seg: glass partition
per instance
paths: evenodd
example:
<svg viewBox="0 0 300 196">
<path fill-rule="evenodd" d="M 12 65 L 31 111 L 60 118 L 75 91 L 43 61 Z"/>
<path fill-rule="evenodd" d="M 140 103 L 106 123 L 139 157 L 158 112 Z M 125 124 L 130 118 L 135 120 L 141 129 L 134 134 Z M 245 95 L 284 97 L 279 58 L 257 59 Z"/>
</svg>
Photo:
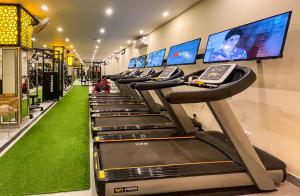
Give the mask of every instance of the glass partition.
<svg viewBox="0 0 300 196">
<path fill-rule="evenodd" d="M 17 77 L 18 73 L 17 68 L 17 50 L 15 49 L 1 49 L 0 56 L 1 64 L 0 62 L 1 77 L 0 75 L 1 81 L 1 87 L 0 92 L 1 90 L 0 101 L 0 106 L 1 124 L 5 124 L 15 122 L 17 122 L 18 117 L 18 113 L 17 112 L 19 109 L 18 105 L 19 101 L 17 90 Z"/>
<path fill-rule="evenodd" d="M 27 51 L 21 51 L 21 72 L 22 78 L 21 83 L 22 81 L 22 93 L 21 112 L 22 110 L 21 117 L 23 118 L 29 115 L 29 96 L 31 88 L 30 79 L 28 76 L 28 56 Z"/>
</svg>

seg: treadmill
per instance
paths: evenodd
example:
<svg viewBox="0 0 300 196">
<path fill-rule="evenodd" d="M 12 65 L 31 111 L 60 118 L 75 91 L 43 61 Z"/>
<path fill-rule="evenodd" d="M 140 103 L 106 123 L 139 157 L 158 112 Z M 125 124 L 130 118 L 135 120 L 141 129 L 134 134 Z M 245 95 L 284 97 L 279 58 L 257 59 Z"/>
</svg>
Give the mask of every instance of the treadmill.
<svg viewBox="0 0 300 196">
<path fill-rule="evenodd" d="M 118 135 L 118 138 L 124 138 L 128 137 L 131 138 L 149 137 L 149 135 L 155 135 L 158 137 L 168 137 L 174 135 L 185 135 L 187 130 L 191 133 L 196 131 L 197 129 L 184 111 L 181 105 L 172 105 L 167 102 L 164 97 L 164 92 L 158 90 L 155 91 L 167 110 L 159 113 L 141 113 L 128 115 L 126 114 L 114 114 L 102 115 L 100 116 L 97 114 L 91 116 L 91 129 L 93 137 L 98 136 L 106 136 L 110 135 L 114 136 Z M 183 75 L 183 71 L 177 67 L 168 67 L 154 80 L 148 81 L 148 83 L 156 83 L 156 81 L 167 81 L 172 79 L 181 77 Z M 133 83 L 130 85 L 134 88 L 139 82 Z M 121 104 L 116 107 L 122 106 Z"/>
<path fill-rule="evenodd" d="M 104 77 L 108 79 L 111 79 L 113 77 L 124 76 L 130 74 L 130 71 L 128 70 L 126 70 L 117 74 L 111 75 L 106 75 L 102 77 Z M 91 96 L 97 97 L 95 96 L 103 97 L 108 94 L 106 93 L 101 92 L 97 93 L 90 93 L 90 97 Z M 115 95 L 121 94 L 119 92 L 117 93 L 109 93 Z M 120 90 L 119 88 L 118 90 Z"/>
<path fill-rule="evenodd" d="M 191 133 L 196 131 L 197 129 L 190 118 L 188 116 L 181 105 L 172 105 L 165 100 L 166 91 L 158 89 L 155 92 L 167 111 L 159 111 L 152 114 L 148 114 L 118 115 L 92 116 L 92 136 L 101 135 L 114 135 L 119 134 L 120 137 L 141 137 L 141 135 L 148 137 L 153 134 L 159 137 L 163 137 L 177 135 L 184 135 L 188 132 Z M 157 81 L 165 81 L 174 79 L 183 76 L 183 71 L 174 65 L 183 64 L 191 64 L 196 63 L 196 58 L 201 39 L 200 38 L 171 47 L 166 63 L 167 67 L 162 71 L 158 77 L 154 78 L 149 78 L 147 82 L 154 83 Z M 165 49 L 162 49 L 155 54 L 151 53 L 149 55 L 148 63 L 153 65 L 157 64 L 161 65 L 165 54 Z M 144 81 L 138 81 L 121 79 L 117 82 L 125 84 L 130 83 L 131 88 L 135 89 L 135 85 Z M 148 94 L 151 101 L 145 101 L 147 103 L 155 103 L 149 92 L 150 91 L 139 91 L 141 95 Z M 145 65 L 145 55 L 138 58 L 136 67 L 140 67 L 139 63 L 144 62 Z M 188 61 L 179 54 L 186 54 L 187 48 L 189 52 Z M 151 56 L 154 57 L 160 56 L 160 63 L 154 63 L 159 61 L 153 57 L 151 60 Z M 149 109 L 150 107 L 154 112 L 153 107 L 149 104 Z M 145 100 L 147 100 L 147 96 L 143 96 Z M 115 107 L 121 106 L 119 105 Z"/>
<path fill-rule="evenodd" d="M 252 146 L 226 99 L 244 91 L 257 79 L 255 73 L 249 68 L 236 66 L 221 84 L 215 85 L 200 82 L 188 83 L 190 76 L 201 76 L 204 70 L 199 71 L 185 77 L 168 81 L 138 83 L 135 87 L 140 90 L 152 90 L 163 89 L 167 90 L 166 100 L 172 104 L 178 105 L 188 103 L 206 103 L 220 126 L 223 132 L 209 131 L 202 131 L 193 136 L 158 138 L 146 138 L 115 140 L 104 140 L 99 137 L 94 138 L 94 151 L 93 156 L 94 160 L 95 180 L 98 195 L 141 195 L 198 190 L 208 190 L 212 192 L 220 190 L 252 188 L 258 191 L 270 191 L 275 190 L 275 186 L 284 181 L 286 176 L 286 165 L 282 161 L 259 149 Z M 172 91 L 170 87 L 182 86 L 190 85 L 193 90 L 183 91 Z"/>
<path fill-rule="evenodd" d="M 116 93 L 104 93 L 102 92 L 98 93 L 90 94 L 90 100 L 95 99 L 101 100 L 101 99 L 105 100 L 105 98 L 116 99 L 126 99 L 130 98 L 133 99 L 132 95 L 129 88 L 123 85 L 118 85 L 120 84 L 116 83 L 117 80 L 123 78 L 128 78 L 139 75 L 142 72 L 138 72 L 140 71 L 136 69 L 134 70 L 129 71 L 125 71 L 120 74 L 115 75 L 107 77 L 109 79 L 115 83 L 117 87 L 120 92 Z"/>
<path fill-rule="evenodd" d="M 104 112 L 105 114 L 110 113 L 116 113 L 123 114 L 131 112 L 140 113 L 158 113 L 160 110 L 159 106 L 155 102 L 151 96 L 148 92 L 143 92 L 142 91 L 141 96 L 144 100 L 142 103 L 142 101 L 136 102 L 138 101 L 128 101 L 128 99 L 117 100 L 111 99 L 106 100 L 106 102 L 98 102 L 90 100 L 90 103 L 92 116 L 102 116 Z M 148 68 L 143 71 L 139 76 L 135 76 L 129 77 L 126 79 L 120 79 L 116 81 L 118 84 L 130 86 L 128 85 L 133 81 L 146 81 L 158 75 L 152 68 Z M 132 91 L 136 91 L 137 90 L 132 89 Z M 140 96 L 141 95 L 136 95 L 136 96 Z M 98 113 L 96 114 L 93 113 Z"/>
<path fill-rule="evenodd" d="M 161 72 L 155 73 L 152 67 L 162 67 L 166 48 L 149 53 L 149 55 L 143 55 L 137 58 L 137 60 L 131 59 L 128 66 L 130 68 L 144 68 L 146 67 L 140 75 L 124 78 L 119 78 L 114 82 L 118 85 L 127 87 L 131 93 L 132 96 L 135 97 L 135 101 L 127 99 L 121 99 L 117 101 L 109 99 L 104 100 L 111 106 L 100 107 L 104 103 L 98 104 L 93 104 L 98 101 L 91 101 L 91 111 L 95 115 L 103 115 L 103 113 L 107 114 L 107 112 L 134 114 L 139 113 L 159 113 L 162 107 L 157 105 L 153 99 L 148 91 L 138 92 L 130 87 L 130 83 L 134 82 L 138 82 L 150 80 L 151 78 L 155 78 L 159 76 Z"/>
</svg>

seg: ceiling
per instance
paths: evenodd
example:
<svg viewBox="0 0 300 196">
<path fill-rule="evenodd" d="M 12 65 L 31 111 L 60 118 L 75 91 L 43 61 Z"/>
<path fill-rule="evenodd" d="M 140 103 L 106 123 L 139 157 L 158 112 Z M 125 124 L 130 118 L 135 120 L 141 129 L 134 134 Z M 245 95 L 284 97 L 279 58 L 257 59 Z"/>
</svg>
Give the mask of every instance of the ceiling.
<svg viewBox="0 0 300 196">
<path fill-rule="evenodd" d="M 33 36 L 37 39 L 34 43 L 34 47 L 42 48 L 44 44 L 48 47 L 55 45 L 65 45 L 69 48 L 71 44 L 84 61 L 91 61 L 96 45 L 100 45 L 98 51 L 94 60 L 97 61 L 101 60 L 116 50 L 120 50 L 120 46 L 125 47 L 129 45 L 126 41 L 133 40 L 138 36 L 140 30 L 144 30 L 144 34 L 148 34 L 155 29 L 178 15 L 198 2 L 200 0 L 12 0 L 0 1 L 1 2 L 20 3 L 34 15 L 42 19 L 50 16 L 51 22 L 43 31 Z M 109 7 L 113 8 L 113 13 L 110 17 L 105 14 L 105 10 Z M 43 11 L 41 8 L 42 5 L 47 5 L 49 11 Z M 102 35 L 99 31 L 102 26 L 107 31 Z M 170 14 L 166 18 L 161 15 L 167 10 Z M 62 32 L 57 31 L 58 27 L 64 28 Z M 101 43 L 97 43 L 96 38 L 101 39 Z M 71 39 L 68 43 L 64 40 L 67 38 Z"/>
</svg>

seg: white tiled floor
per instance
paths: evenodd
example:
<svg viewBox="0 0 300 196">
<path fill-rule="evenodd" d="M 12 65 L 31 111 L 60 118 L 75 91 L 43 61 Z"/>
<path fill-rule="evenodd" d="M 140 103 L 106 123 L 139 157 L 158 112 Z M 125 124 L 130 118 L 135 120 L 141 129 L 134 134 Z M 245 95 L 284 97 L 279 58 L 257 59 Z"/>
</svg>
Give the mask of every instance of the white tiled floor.
<svg viewBox="0 0 300 196">
<path fill-rule="evenodd" d="M 300 188 L 288 182 L 286 182 L 281 185 L 281 186 L 277 188 L 278 191 L 271 192 L 267 193 L 253 194 L 250 195 L 253 196 L 299 196 L 300 194 Z"/>
</svg>

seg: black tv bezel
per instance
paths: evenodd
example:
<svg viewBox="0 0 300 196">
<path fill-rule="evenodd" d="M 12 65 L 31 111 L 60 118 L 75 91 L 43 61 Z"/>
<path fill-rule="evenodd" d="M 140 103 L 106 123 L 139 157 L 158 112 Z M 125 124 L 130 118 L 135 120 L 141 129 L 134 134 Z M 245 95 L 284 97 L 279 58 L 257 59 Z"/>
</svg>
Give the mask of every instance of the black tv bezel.
<svg viewBox="0 0 300 196">
<path fill-rule="evenodd" d="M 141 55 L 137 57 L 136 56 L 136 61 L 135 68 L 140 69 L 141 68 L 145 68 L 146 65 L 145 65 L 142 67 L 137 67 L 137 64 L 138 58 L 145 56 L 146 56 L 146 60 L 145 63 L 147 60 L 148 54 L 144 54 L 146 55 Z"/>
<path fill-rule="evenodd" d="M 288 11 L 280 14 L 275 15 L 265 18 L 252 22 L 248 23 L 232 28 L 209 35 L 208 38 L 203 59 L 203 63 L 207 64 L 214 63 L 235 62 L 238 61 L 248 61 L 273 59 L 282 58 L 283 56 L 284 47 L 286 42 L 287 33 L 289 28 L 290 20 L 292 15 L 292 11 Z M 284 35 L 281 46 L 280 53 L 279 55 L 275 56 L 262 57 L 254 58 L 248 59 L 250 58 L 245 59 L 241 59 L 229 60 L 220 61 L 206 62 L 204 59 L 205 59 L 205 55 L 207 51 L 208 41 L 209 43 L 209 38 L 214 35 L 228 31 L 232 29 L 239 28 L 248 25 L 258 22 L 268 19 L 285 14 L 289 13 L 287 23 Z"/>
<path fill-rule="evenodd" d="M 147 65 L 144 67 L 148 68 L 161 67 L 163 66 L 164 57 L 166 53 L 166 48 L 162 48 L 164 49 L 158 49 L 160 50 L 153 51 L 148 54 L 147 61 Z M 164 50 L 163 58 L 160 65 L 158 66 L 148 66 L 148 62 L 149 54 L 160 51 L 163 50 Z"/>
<path fill-rule="evenodd" d="M 135 68 L 136 64 L 137 57 L 133 58 L 131 58 L 128 64 L 128 69 L 132 69 L 136 68 L 136 66 Z M 130 61 L 132 60 L 135 59 L 135 64 L 133 67 L 129 67 Z"/>
<path fill-rule="evenodd" d="M 183 65 L 187 65 L 196 64 L 196 61 L 200 45 L 201 45 L 201 38 L 198 38 L 188 41 L 175 45 L 171 46 L 169 49 L 167 60 L 166 62 L 166 66 L 172 66 Z M 196 53 L 194 61 L 190 63 L 180 64 L 169 64 L 167 63 L 170 55 L 170 51 L 172 47 L 174 47 L 185 44 L 191 42 L 196 41 L 194 40 L 199 40 L 199 43 L 197 49 L 197 53 Z"/>
</svg>

